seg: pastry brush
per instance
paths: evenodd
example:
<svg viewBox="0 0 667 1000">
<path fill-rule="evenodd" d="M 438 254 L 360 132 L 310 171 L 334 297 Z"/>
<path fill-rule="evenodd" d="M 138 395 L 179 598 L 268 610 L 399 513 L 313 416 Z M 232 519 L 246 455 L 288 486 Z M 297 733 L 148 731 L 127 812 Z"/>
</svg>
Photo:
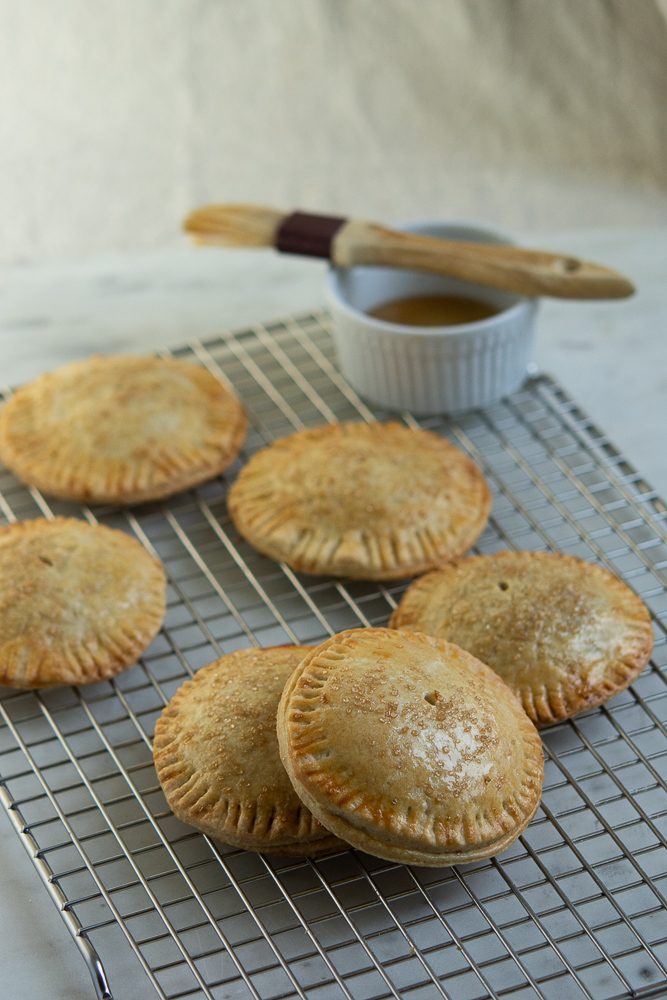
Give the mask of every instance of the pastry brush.
<svg viewBox="0 0 667 1000">
<path fill-rule="evenodd" d="M 634 292 L 634 286 L 625 276 L 609 268 L 568 255 L 510 246 L 437 239 L 394 230 L 369 221 L 301 212 L 286 213 L 271 208 L 245 204 L 207 205 L 194 211 L 185 219 L 184 228 L 199 244 L 230 246 L 276 247 L 279 251 L 328 258 L 336 267 L 384 266 L 430 272 L 491 286 L 525 296 L 548 296 L 576 299 L 610 299 L 627 297 Z"/>
</svg>

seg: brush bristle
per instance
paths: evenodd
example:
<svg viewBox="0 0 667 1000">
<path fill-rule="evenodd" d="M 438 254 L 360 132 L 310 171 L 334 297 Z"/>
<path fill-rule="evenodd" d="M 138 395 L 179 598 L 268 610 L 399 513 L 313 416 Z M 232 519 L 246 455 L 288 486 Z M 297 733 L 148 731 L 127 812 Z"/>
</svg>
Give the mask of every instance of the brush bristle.
<svg viewBox="0 0 667 1000">
<path fill-rule="evenodd" d="M 194 239 L 196 243 L 228 246 L 274 246 L 277 229 L 285 217 L 286 213 L 262 206 L 239 204 L 222 204 L 205 206 L 192 212 L 184 221 L 184 228 Z"/>
</svg>

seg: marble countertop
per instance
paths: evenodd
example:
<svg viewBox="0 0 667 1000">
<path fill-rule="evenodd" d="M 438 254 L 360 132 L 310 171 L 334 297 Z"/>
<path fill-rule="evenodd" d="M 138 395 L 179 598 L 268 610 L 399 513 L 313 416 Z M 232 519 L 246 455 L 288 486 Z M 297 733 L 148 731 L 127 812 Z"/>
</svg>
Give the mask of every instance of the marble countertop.
<svg viewBox="0 0 667 1000">
<path fill-rule="evenodd" d="M 318 261 L 278 256 L 269 251 L 194 250 L 187 245 L 177 249 L 110 254 L 83 261 L 47 261 L 0 266 L 0 383 L 13 386 L 67 361 L 96 352 L 149 351 L 288 314 L 296 314 L 322 306 L 325 265 Z M 540 369 L 553 373 L 663 497 L 667 489 L 667 227 L 662 229 L 545 234 L 524 243 L 566 251 L 618 268 L 636 281 L 637 295 L 625 301 L 595 303 L 543 301 L 539 317 L 536 361 Z M 3 811 L 0 813 L 0 938 L 3 942 L 3 995 L 25 1000 L 41 996 L 54 1000 L 89 1000 L 94 994 L 87 970 Z M 124 971 L 114 979 L 115 1000 L 152 1000 L 155 991 L 121 939 L 112 961 Z"/>
</svg>

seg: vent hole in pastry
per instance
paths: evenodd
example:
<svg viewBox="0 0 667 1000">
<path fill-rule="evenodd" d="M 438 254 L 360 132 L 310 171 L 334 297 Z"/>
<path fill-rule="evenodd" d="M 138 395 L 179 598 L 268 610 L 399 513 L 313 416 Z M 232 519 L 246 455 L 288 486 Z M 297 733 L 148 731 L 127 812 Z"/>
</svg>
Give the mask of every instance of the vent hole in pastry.
<svg viewBox="0 0 667 1000">
<path fill-rule="evenodd" d="M 498 586 L 501 591 L 507 591 L 509 588 L 509 584 L 506 582 L 502 581 L 498 583 Z"/>
<path fill-rule="evenodd" d="M 437 690 L 428 693 L 424 695 L 424 699 L 431 705 L 436 705 L 440 698 L 439 692 Z"/>
<path fill-rule="evenodd" d="M 53 566 L 53 564 L 51 560 L 43 556 L 39 556 L 40 561 L 49 566 Z"/>
</svg>

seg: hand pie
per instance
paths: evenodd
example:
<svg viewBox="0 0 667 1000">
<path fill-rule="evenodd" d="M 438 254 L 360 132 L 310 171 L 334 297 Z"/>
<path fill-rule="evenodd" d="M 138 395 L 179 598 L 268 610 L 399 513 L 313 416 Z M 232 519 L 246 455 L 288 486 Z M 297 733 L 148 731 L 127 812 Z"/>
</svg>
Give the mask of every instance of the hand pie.
<svg viewBox="0 0 667 1000">
<path fill-rule="evenodd" d="M 29 520 L 0 527 L 0 684 L 21 688 L 38 688 L 52 685 L 87 684 L 111 678 L 135 662 L 159 631 L 164 616 L 166 583 L 163 568 L 136 540 L 122 532 L 72 518 Z"/>
<path fill-rule="evenodd" d="M 495 855 L 507 848 L 523 831 L 539 806 L 543 773 L 541 738 L 510 690 L 489 668 L 455 645 L 422 634 L 372 628 L 344 631 L 310 652 L 286 685 L 279 707 L 277 728 L 282 760 L 299 796 L 323 825 L 355 847 L 388 860 L 427 866 L 443 866 L 469 862 Z"/>
<path fill-rule="evenodd" d="M 285 647 L 243 650 L 227 655 L 198 671 L 193 679 L 185 682 L 165 708 L 155 727 L 154 756 L 157 772 L 170 808 L 179 819 L 218 840 L 246 849 L 286 856 L 319 855 L 348 847 L 322 827 L 296 795 L 280 761 L 275 728 L 277 706 L 285 683 L 310 647 Z"/>
<path fill-rule="evenodd" d="M 375 580 L 396 579 L 421 573 L 465 552 L 484 529 L 491 506 L 491 495 L 479 467 L 440 435 L 391 422 L 334 424 L 295 433 L 254 454 L 229 492 L 229 512 L 239 532 L 259 551 L 302 572 Z"/>
<path fill-rule="evenodd" d="M 47 373 L 17 391 L 0 412 L 0 459 L 23 481 L 55 496 L 87 503 L 136 503 L 163 498 L 211 479 L 231 464 L 241 448 L 247 424 L 241 404 L 212 374 L 199 365 L 153 357 L 122 355 L 94 356 Z"/>
<path fill-rule="evenodd" d="M 502 551 L 492 555 L 469 557 L 419 579 L 407 590 L 391 620 L 392 627 L 426 632 L 460 645 L 495 670 L 520 698 L 527 713 L 537 725 L 551 724 L 603 703 L 628 686 L 644 668 L 652 652 L 653 636 L 649 613 L 643 603 L 625 584 L 600 567 L 571 556 L 552 553 Z"/>
</svg>

